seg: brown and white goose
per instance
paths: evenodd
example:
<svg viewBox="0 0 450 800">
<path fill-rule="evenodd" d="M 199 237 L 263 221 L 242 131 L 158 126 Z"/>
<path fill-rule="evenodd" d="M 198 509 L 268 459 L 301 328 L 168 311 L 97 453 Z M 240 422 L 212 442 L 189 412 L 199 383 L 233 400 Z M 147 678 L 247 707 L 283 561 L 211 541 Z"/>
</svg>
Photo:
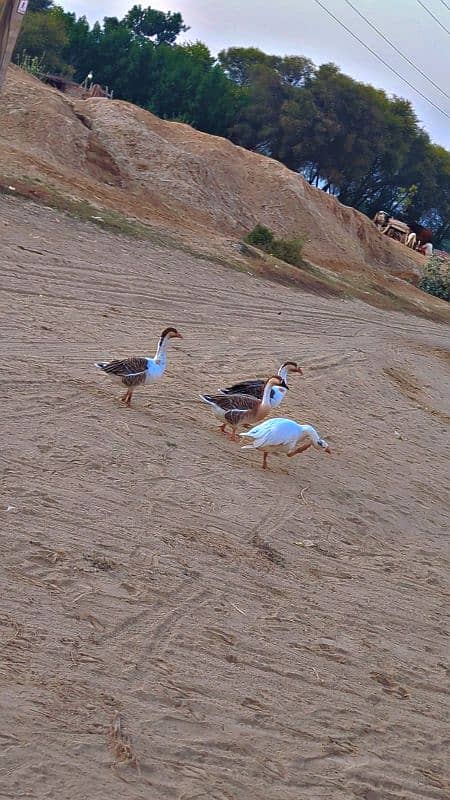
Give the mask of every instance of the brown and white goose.
<svg viewBox="0 0 450 800">
<path fill-rule="evenodd" d="M 222 394 L 227 395 L 241 394 L 250 395 L 260 399 L 262 398 L 266 381 L 263 379 L 250 379 L 220 390 Z M 302 370 L 296 362 L 288 361 L 282 364 L 278 371 L 278 375 L 284 382 L 287 387 L 287 379 L 288 375 L 294 373 L 303 374 Z M 278 407 L 284 398 L 284 394 L 280 392 L 272 392 L 271 404 L 273 408 Z"/>
<path fill-rule="evenodd" d="M 115 360 L 108 362 L 96 362 L 95 366 L 100 369 L 114 380 L 120 382 L 127 387 L 127 391 L 120 399 L 130 408 L 133 392 L 139 386 L 144 385 L 160 379 L 164 373 L 166 368 L 167 347 L 170 339 L 183 339 L 181 335 L 174 327 L 167 327 L 162 331 L 154 357 L 133 357 L 122 360 Z"/>
<path fill-rule="evenodd" d="M 261 399 L 251 395 L 241 393 L 226 395 L 201 395 L 201 400 L 210 405 L 214 414 L 222 423 L 220 430 L 225 434 L 227 423 L 232 429 L 231 439 L 237 440 L 237 429 L 245 425 L 253 425 L 265 419 L 269 414 L 273 406 L 271 400 L 271 392 L 276 386 L 279 394 L 286 393 L 288 388 L 283 378 L 277 375 L 270 378 L 266 381 Z"/>
</svg>

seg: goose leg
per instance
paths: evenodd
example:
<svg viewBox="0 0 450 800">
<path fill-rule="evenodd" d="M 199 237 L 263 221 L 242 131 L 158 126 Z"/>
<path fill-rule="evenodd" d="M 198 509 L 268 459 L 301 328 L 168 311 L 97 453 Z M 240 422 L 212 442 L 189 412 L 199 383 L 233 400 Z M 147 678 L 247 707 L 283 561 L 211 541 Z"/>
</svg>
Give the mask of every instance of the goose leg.
<svg viewBox="0 0 450 800">
<path fill-rule="evenodd" d="M 301 453 L 308 449 L 313 444 L 310 442 L 305 443 L 307 444 L 303 444 L 290 453 L 288 453 L 288 457 L 292 457 L 297 454 Z"/>
<path fill-rule="evenodd" d="M 128 389 L 124 396 L 121 399 L 124 403 L 129 409 L 131 406 L 131 402 L 133 391 L 132 389 Z"/>
<path fill-rule="evenodd" d="M 223 423 L 219 428 L 219 429 L 223 434 L 227 435 L 226 427 L 226 423 Z"/>
<path fill-rule="evenodd" d="M 267 463 L 268 453 L 266 452 L 263 453 L 263 458 L 262 469 L 267 469 Z"/>
</svg>

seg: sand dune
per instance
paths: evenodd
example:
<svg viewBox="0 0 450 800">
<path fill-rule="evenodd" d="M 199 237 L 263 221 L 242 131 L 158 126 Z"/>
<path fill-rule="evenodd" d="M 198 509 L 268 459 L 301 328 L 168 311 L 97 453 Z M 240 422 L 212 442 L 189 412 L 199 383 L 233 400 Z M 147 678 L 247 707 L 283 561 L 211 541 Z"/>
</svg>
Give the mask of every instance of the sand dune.
<svg viewBox="0 0 450 800">
<path fill-rule="evenodd" d="M 278 162 L 240 148 L 221 138 L 199 132 L 184 124 L 164 121 L 129 103 L 96 98 L 84 101 L 67 97 L 36 80 L 18 68 L 11 68 L 0 108 L 0 183 L 21 181 L 27 183 L 38 197 L 49 198 L 56 193 L 94 203 L 98 208 L 109 208 L 201 241 L 213 253 L 220 251 L 229 256 L 229 240 L 242 238 L 258 221 L 269 226 L 279 235 L 308 235 L 305 255 L 315 264 L 341 273 L 373 271 L 416 281 L 424 262 L 422 256 L 380 234 L 367 217 L 308 184 L 304 179 Z"/>
</svg>

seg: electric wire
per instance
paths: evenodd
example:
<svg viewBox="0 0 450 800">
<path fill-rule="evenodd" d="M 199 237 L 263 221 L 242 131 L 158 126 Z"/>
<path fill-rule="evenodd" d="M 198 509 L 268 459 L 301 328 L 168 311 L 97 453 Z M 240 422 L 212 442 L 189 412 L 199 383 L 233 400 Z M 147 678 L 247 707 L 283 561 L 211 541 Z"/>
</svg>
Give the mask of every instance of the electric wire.
<svg viewBox="0 0 450 800">
<path fill-rule="evenodd" d="M 450 115 L 444 110 L 430 99 L 422 92 L 390 65 L 349 28 L 334 14 L 319 0 L 314 0 L 324 11 L 348 33 L 395 75 L 399 78 L 417 94 L 421 96 L 428 104 L 432 106 L 443 115 L 449 119 L 450 119 Z"/>
<path fill-rule="evenodd" d="M 445 32 L 449 35 L 450 35 L 450 31 L 434 14 L 421 0 L 417 0 L 418 4 L 430 15 Z"/>
<path fill-rule="evenodd" d="M 407 56 L 389 39 L 368 19 L 358 9 L 350 0 L 345 0 L 348 6 L 350 7 L 386 42 L 411 66 L 423 77 L 447 98 L 450 99 L 450 95 L 431 79 L 427 76 L 425 72 L 415 65 L 413 61 Z"/>
</svg>

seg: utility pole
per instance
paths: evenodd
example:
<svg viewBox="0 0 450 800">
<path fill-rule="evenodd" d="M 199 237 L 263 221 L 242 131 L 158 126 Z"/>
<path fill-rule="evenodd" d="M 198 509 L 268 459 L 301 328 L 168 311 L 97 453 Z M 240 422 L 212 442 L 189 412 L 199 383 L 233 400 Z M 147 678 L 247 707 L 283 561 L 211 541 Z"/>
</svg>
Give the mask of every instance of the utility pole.
<svg viewBox="0 0 450 800">
<path fill-rule="evenodd" d="M 6 77 L 7 68 L 11 60 L 12 54 L 21 28 L 28 4 L 28 0 L 0 0 L 0 93 L 1 93 Z"/>
</svg>

